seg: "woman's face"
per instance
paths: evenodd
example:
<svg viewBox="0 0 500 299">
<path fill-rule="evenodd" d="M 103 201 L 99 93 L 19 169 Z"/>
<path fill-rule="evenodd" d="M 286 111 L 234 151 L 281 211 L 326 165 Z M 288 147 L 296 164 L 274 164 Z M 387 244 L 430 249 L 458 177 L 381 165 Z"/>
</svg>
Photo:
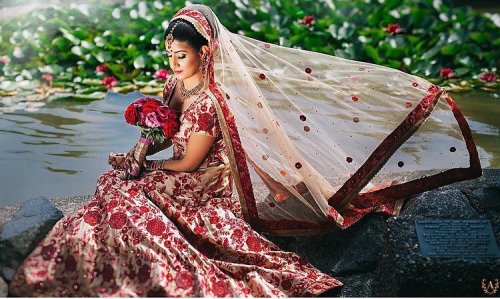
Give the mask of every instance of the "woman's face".
<svg viewBox="0 0 500 299">
<path fill-rule="evenodd" d="M 170 49 L 167 48 L 167 53 L 169 61 L 170 66 L 178 80 L 183 80 L 189 78 L 199 72 L 200 72 L 200 68 L 201 60 L 200 53 L 198 52 L 186 42 L 181 42 L 174 40 L 172 44 Z"/>
</svg>

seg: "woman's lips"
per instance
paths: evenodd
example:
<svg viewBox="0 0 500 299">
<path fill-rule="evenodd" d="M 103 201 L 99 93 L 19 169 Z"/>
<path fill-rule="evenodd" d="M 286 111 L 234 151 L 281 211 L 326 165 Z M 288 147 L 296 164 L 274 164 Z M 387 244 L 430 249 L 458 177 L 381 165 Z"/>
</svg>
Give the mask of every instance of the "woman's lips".
<svg viewBox="0 0 500 299">
<path fill-rule="evenodd" d="M 182 70 L 178 71 L 174 71 L 175 74 L 179 74 L 182 73 Z"/>
</svg>

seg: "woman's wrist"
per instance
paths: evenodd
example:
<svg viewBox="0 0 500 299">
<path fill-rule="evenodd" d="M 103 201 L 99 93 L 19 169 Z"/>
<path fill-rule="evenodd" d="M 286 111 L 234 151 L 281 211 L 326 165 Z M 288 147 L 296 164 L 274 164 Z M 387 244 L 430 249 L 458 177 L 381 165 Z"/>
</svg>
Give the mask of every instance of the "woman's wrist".
<svg viewBox="0 0 500 299">
<path fill-rule="evenodd" d="M 153 160 L 151 163 L 151 167 L 149 167 L 153 170 L 164 170 L 163 164 L 164 160 Z"/>
</svg>

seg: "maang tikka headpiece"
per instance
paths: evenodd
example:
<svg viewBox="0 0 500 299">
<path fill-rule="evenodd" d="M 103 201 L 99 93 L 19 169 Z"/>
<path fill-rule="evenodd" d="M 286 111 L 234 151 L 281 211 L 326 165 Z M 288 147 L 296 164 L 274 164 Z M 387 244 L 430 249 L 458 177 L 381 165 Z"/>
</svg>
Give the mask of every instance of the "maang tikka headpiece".
<svg viewBox="0 0 500 299">
<path fill-rule="evenodd" d="M 175 28 L 180 22 L 181 21 L 177 21 L 177 22 L 173 27 L 171 31 L 167 36 L 166 41 L 168 50 L 169 49 L 170 49 L 173 42 L 173 33 Z"/>
</svg>

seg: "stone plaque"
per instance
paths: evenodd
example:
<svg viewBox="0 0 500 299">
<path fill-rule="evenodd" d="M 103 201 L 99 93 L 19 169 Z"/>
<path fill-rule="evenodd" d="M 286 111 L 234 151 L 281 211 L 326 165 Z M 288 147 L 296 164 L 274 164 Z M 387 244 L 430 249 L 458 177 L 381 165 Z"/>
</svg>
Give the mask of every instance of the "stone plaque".
<svg viewBox="0 0 500 299">
<path fill-rule="evenodd" d="M 459 257 L 466 258 L 489 257 L 500 257 L 500 253 L 497 242 L 493 234 L 491 223 L 488 219 L 460 220 L 443 220 L 427 219 L 425 220 L 415 220 L 415 225 L 419 244 L 422 256 L 435 257 Z"/>
</svg>

